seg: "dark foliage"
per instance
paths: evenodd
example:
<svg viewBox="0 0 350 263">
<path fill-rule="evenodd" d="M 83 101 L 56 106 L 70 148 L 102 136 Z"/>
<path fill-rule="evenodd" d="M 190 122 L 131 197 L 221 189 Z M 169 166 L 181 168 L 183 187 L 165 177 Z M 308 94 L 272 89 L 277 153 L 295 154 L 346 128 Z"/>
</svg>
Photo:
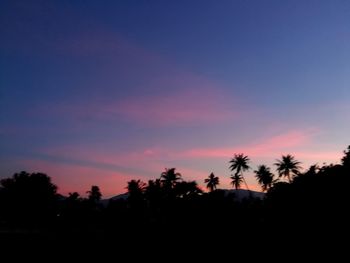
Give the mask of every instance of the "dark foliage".
<svg viewBox="0 0 350 263">
<path fill-rule="evenodd" d="M 277 249 L 283 249 L 282 244 L 289 247 L 293 244 L 292 240 L 297 240 L 297 247 L 293 251 L 301 251 L 301 247 L 311 244 L 326 244 L 329 235 L 333 243 L 347 235 L 349 216 L 348 209 L 350 202 L 348 187 L 350 180 L 349 147 L 338 165 L 325 165 L 321 167 L 314 165 L 304 172 L 300 172 L 299 162 L 290 155 L 284 156 L 277 166 L 277 172 L 284 177 L 291 179 L 287 181 L 275 181 L 269 167 L 261 166 L 255 171 L 258 181 L 267 192 L 264 199 L 255 198 L 251 195 L 242 199 L 235 198 L 235 194 L 225 190 L 215 189 L 220 179 L 212 173 L 205 181 L 210 189 L 208 193 L 203 192 L 194 181 L 186 181 L 172 168 L 162 173 L 159 179 L 151 180 L 146 184 L 139 180 L 132 180 L 127 183 L 127 194 L 103 203 L 101 191 L 98 186 L 92 186 L 87 198 L 83 198 L 76 192 L 71 193 L 66 197 L 56 194 L 57 188 L 46 174 L 21 172 L 10 178 L 1 180 L 0 197 L 0 238 L 9 242 L 14 239 L 17 243 L 20 237 L 27 241 L 31 239 L 44 240 L 58 244 L 82 245 L 93 248 L 110 244 L 120 253 L 130 246 L 140 248 L 144 247 L 170 253 L 181 244 L 185 246 L 196 244 L 218 249 L 226 244 L 229 250 L 233 248 L 242 252 L 245 246 L 260 250 L 265 254 Z M 230 168 L 241 181 L 243 171 L 248 169 L 248 157 L 243 155 L 235 155 Z"/>
<path fill-rule="evenodd" d="M 56 194 L 57 188 L 51 181 L 50 177 L 42 173 L 33 173 L 31 174 L 24 172 L 16 173 L 12 178 L 2 179 L 0 182 L 1 186 L 0 191 L 1 218 L 10 224 L 30 225 L 34 224 L 37 225 L 44 224 L 56 216 L 57 212 L 57 205 L 58 195 Z"/>
</svg>

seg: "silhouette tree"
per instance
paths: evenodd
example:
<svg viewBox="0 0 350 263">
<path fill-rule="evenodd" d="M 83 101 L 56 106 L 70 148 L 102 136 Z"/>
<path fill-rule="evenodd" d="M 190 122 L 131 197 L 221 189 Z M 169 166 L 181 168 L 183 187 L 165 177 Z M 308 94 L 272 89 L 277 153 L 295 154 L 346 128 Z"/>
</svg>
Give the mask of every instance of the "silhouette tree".
<svg viewBox="0 0 350 263">
<path fill-rule="evenodd" d="M 93 185 L 92 187 L 91 185 L 91 190 L 87 191 L 88 195 L 89 193 L 88 200 L 96 204 L 97 203 L 101 200 L 102 195 L 98 186 Z"/>
<path fill-rule="evenodd" d="M 50 177 L 42 173 L 34 173 L 30 174 L 24 171 L 20 173 L 16 173 L 13 177 L 0 180 L 2 204 L 5 216 L 13 221 L 34 222 L 44 221 L 51 217 L 55 217 L 57 212 L 56 210 L 57 206 L 57 186 L 52 183 Z"/>
<path fill-rule="evenodd" d="M 159 201 L 161 199 L 162 193 L 162 185 L 160 179 L 155 179 L 157 180 L 150 180 L 149 179 L 148 184 L 145 189 L 145 193 L 146 197 L 151 203 L 155 201 Z"/>
<path fill-rule="evenodd" d="M 231 175 L 231 179 L 232 179 L 231 183 L 236 190 L 240 188 L 243 181 L 242 175 L 241 174 L 237 174 L 237 172 L 235 175 Z"/>
<path fill-rule="evenodd" d="M 347 150 L 344 151 L 344 155 L 341 160 L 342 165 L 346 168 L 350 168 L 350 144 L 347 149 Z"/>
<path fill-rule="evenodd" d="M 146 184 L 140 180 L 132 180 L 128 182 L 127 188 L 129 196 L 128 197 L 128 201 L 130 208 L 134 210 L 133 212 L 142 212 L 140 211 L 143 207 L 144 203 L 144 196 L 143 196 L 145 189 Z"/>
<path fill-rule="evenodd" d="M 130 197 L 131 196 L 142 196 L 146 186 L 146 184 L 140 180 L 132 180 L 128 182 L 127 183 L 127 189 Z"/>
<path fill-rule="evenodd" d="M 211 173 L 204 181 L 207 185 L 206 187 L 211 191 L 209 192 L 213 192 L 216 189 L 218 184 L 219 184 L 219 178 L 214 175 L 214 173 Z"/>
<path fill-rule="evenodd" d="M 68 195 L 67 200 L 74 202 L 78 201 L 80 200 L 80 196 L 78 192 L 75 192 L 71 193 L 71 191 Z"/>
<path fill-rule="evenodd" d="M 232 181 L 233 179 L 232 183 L 236 189 L 240 188 L 241 182 L 243 181 L 247 189 L 249 190 L 248 186 L 243 175 L 243 172 L 249 170 L 250 168 L 250 166 L 248 165 L 250 161 L 249 158 L 242 153 L 240 154 L 236 154 L 233 156 L 235 157 L 230 160 L 231 166 L 230 164 L 230 169 L 232 172 L 236 171 L 234 175 L 235 176 L 231 176 Z"/>
<path fill-rule="evenodd" d="M 316 163 L 315 165 L 311 165 L 308 170 L 304 173 L 304 175 L 309 176 L 316 176 L 318 172 L 320 169 L 320 168 Z"/>
<path fill-rule="evenodd" d="M 188 197 L 192 197 L 202 193 L 202 190 L 200 189 L 195 181 L 185 182 L 187 181 L 183 181 L 178 183 L 177 183 L 174 190 L 175 190 L 176 196 L 176 197 L 183 198 Z"/>
<path fill-rule="evenodd" d="M 164 170 L 166 171 L 161 173 L 161 181 L 164 186 L 164 187 L 172 189 L 173 188 L 174 188 L 177 183 L 182 180 L 181 175 L 182 174 L 178 173 L 175 172 L 176 168 L 167 169 L 167 168 Z"/>
<path fill-rule="evenodd" d="M 64 218 L 72 222 L 73 221 L 77 220 L 83 217 L 82 211 L 83 207 L 82 205 L 83 203 L 83 198 L 80 198 L 80 196 L 78 192 L 72 192 L 74 193 L 69 193 L 67 198 L 64 201 L 64 205 L 61 212 L 63 217 Z"/>
<path fill-rule="evenodd" d="M 277 160 L 277 162 L 273 165 L 277 166 L 277 171 L 279 175 L 279 177 L 287 177 L 289 182 L 293 181 L 292 180 L 291 176 L 293 177 L 300 174 L 301 165 L 300 167 L 299 164 L 302 164 L 299 161 L 295 160 L 295 157 L 289 154 L 285 156 L 283 154 L 282 156 L 282 160 Z"/>
<path fill-rule="evenodd" d="M 258 182 L 261 186 L 263 191 L 265 192 L 271 187 L 274 182 L 274 175 L 271 173 L 270 168 L 265 165 L 259 165 L 257 170 L 253 171 L 255 172 L 255 177 L 257 178 Z"/>
</svg>

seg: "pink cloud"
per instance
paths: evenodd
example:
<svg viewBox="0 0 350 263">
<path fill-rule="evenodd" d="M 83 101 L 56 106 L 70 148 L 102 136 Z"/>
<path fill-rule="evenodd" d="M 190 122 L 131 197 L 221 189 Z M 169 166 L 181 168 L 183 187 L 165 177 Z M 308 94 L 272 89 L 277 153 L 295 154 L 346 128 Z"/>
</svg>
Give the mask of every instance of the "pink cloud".
<svg viewBox="0 0 350 263">
<path fill-rule="evenodd" d="M 115 160 L 119 158 L 110 157 L 108 153 L 94 153 L 85 149 L 68 147 L 63 147 L 50 150 L 49 156 L 61 157 L 65 157 L 69 162 L 38 160 L 31 159 L 27 160 L 22 160 L 21 164 L 29 171 L 34 172 L 44 172 L 53 178 L 54 183 L 59 186 L 59 192 L 66 195 L 70 192 L 77 191 L 84 196 L 92 185 L 99 185 L 105 199 L 107 198 L 126 191 L 127 182 L 133 179 L 140 179 L 145 182 L 151 179 L 157 179 L 166 168 L 172 168 L 173 166 L 165 164 L 158 160 L 159 151 L 155 149 L 147 149 L 143 151 L 125 154 L 122 161 L 124 166 L 134 166 L 138 172 L 126 172 L 115 169 L 108 169 L 96 167 L 96 163 L 103 167 L 103 164 L 112 165 L 116 165 Z M 190 168 L 185 166 L 181 166 L 176 168 L 182 175 L 184 180 L 189 181 L 195 180 L 203 190 L 205 189 L 204 180 L 208 175 L 208 171 Z M 155 159 L 151 156 L 155 154 Z M 222 187 L 227 186 L 222 183 Z M 83 164 L 80 163 L 84 160 Z"/>
<path fill-rule="evenodd" d="M 118 103 L 115 105 L 110 105 L 104 109 L 104 113 L 111 114 L 120 115 L 130 120 L 140 122 L 144 124 L 161 125 L 193 124 L 200 123 L 209 123 L 226 120 L 235 116 L 225 107 L 226 103 L 222 96 L 218 95 L 218 91 L 212 90 L 199 90 L 194 89 L 184 90 L 177 92 L 171 92 L 167 94 L 152 96 L 145 96 L 137 98 L 130 98 Z"/>
<path fill-rule="evenodd" d="M 67 146 L 41 150 L 44 155 L 58 158 L 57 162 L 37 161 L 27 162 L 29 169 L 39 169 L 53 175 L 61 175 L 59 176 L 54 176 L 64 193 L 72 191 L 77 191 L 77 189 L 84 189 L 92 184 L 97 184 L 109 194 L 124 192 L 127 181 L 131 179 L 140 179 L 146 182 L 150 179 L 154 179 L 159 178 L 161 173 L 167 168 L 176 167 L 178 172 L 182 174 L 184 180 L 195 180 L 201 188 L 205 188 L 204 179 L 208 176 L 210 172 L 202 169 L 192 168 L 185 165 L 169 165 L 169 159 L 177 159 L 176 154 L 166 150 L 158 148 L 151 148 L 122 154 L 104 151 L 97 148 Z M 125 170 L 133 170 L 132 174 L 118 171 L 118 167 L 109 168 L 109 166 L 119 166 Z M 229 184 L 222 184 L 222 187 L 230 187 Z M 63 159 L 63 164 L 58 160 Z M 107 168 L 103 167 L 107 164 Z M 66 175 L 72 175 L 71 177 Z"/>
<path fill-rule="evenodd" d="M 229 159 L 236 153 L 243 153 L 252 158 L 270 158 L 274 160 L 284 154 L 294 154 L 299 160 L 306 159 L 306 161 L 323 162 L 338 162 L 342 155 L 342 151 L 334 151 L 304 150 L 306 146 L 311 149 L 313 136 L 317 133 L 314 129 L 304 131 L 291 131 L 260 140 L 261 141 L 247 146 L 198 148 L 178 151 L 157 147 L 141 149 L 129 152 L 123 152 L 121 153 L 103 148 L 82 146 L 76 147 L 71 146 L 43 149 L 42 153 L 50 156 L 68 158 L 66 159 L 75 160 L 79 163 L 83 161 L 92 163 L 92 165 L 103 165 L 120 166 L 126 168 L 131 167 L 139 169 L 140 171 L 145 170 L 158 175 L 164 168 L 164 163 L 168 163 L 172 161 L 176 161 L 196 159 L 199 160 L 204 159 Z M 193 172 L 189 170 L 189 175 Z"/>
<path fill-rule="evenodd" d="M 304 131 L 289 131 L 283 134 L 277 135 L 247 146 L 208 148 L 201 148 L 191 149 L 177 154 L 185 158 L 192 158 L 196 159 L 201 158 L 232 158 L 233 154 L 238 153 L 244 153 L 250 157 L 271 158 L 275 159 L 280 157 L 280 155 L 289 153 L 294 155 L 299 159 L 306 159 L 307 161 L 322 162 L 338 162 L 342 155 L 342 151 L 303 150 L 307 147 L 312 148 L 313 142 L 313 136 L 319 132 L 315 129 L 312 129 Z"/>
<path fill-rule="evenodd" d="M 302 160 L 306 160 L 310 165 L 316 163 L 317 161 L 319 165 L 321 165 L 325 162 L 329 164 L 330 163 L 339 163 L 343 155 L 344 154 L 340 151 L 297 151 L 293 152 L 293 154 Z"/>
<path fill-rule="evenodd" d="M 240 113 L 238 108 L 233 110 L 232 103 L 223 92 L 222 88 L 213 86 L 205 89 L 200 82 L 189 88 L 179 87 L 175 87 L 176 90 L 165 93 L 161 92 L 155 95 L 147 95 L 128 97 L 121 99 L 90 100 L 87 105 L 86 102 L 64 103 L 48 111 L 38 110 L 41 114 L 55 114 L 59 117 L 72 118 L 76 121 L 87 120 L 92 120 L 115 121 L 122 119 L 130 122 L 144 125 L 161 126 L 193 125 L 202 124 L 214 124 L 220 122 L 224 122 L 239 117 Z M 168 86 L 168 83 L 163 83 L 162 86 Z M 76 122 L 73 127 L 77 126 Z"/>
<path fill-rule="evenodd" d="M 101 69 L 94 72 L 94 77 L 88 76 L 92 81 L 83 87 L 76 86 L 77 90 L 82 89 L 100 90 L 99 95 L 95 97 L 90 96 L 62 102 L 56 105 L 39 105 L 35 111 L 35 115 L 46 114 L 55 114 L 59 117 L 70 118 L 81 120 L 104 120 L 115 121 L 121 119 L 144 125 L 166 126 L 171 125 L 187 125 L 209 123 L 228 120 L 240 115 L 238 108 L 238 100 L 234 100 L 221 84 L 193 72 L 189 69 L 181 68 L 170 60 L 129 41 L 124 37 L 116 33 L 96 28 L 70 37 L 65 38 L 51 44 L 52 51 L 59 55 L 103 57 Z M 116 91 L 126 89 L 125 83 L 134 83 L 135 77 L 139 80 L 135 84 L 133 95 L 128 97 L 121 91 L 122 96 Z M 236 105 L 234 110 L 232 105 Z"/>
<path fill-rule="evenodd" d="M 29 172 L 43 172 L 49 175 L 53 180 L 53 181 L 59 188 L 58 192 L 65 195 L 66 195 L 70 192 L 78 191 L 82 196 L 86 196 L 86 192 L 90 189 L 91 185 L 98 185 L 100 188 L 104 198 L 108 198 L 117 194 L 126 192 L 127 181 L 132 179 L 139 178 L 137 175 L 123 172 L 110 171 L 103 169 L 94 168 L 89 166 L 65 164 L 40 160 L 32 160 L 22 160 L 22 165 L 24 165 Z"/>
<path fill-rule="evenodd" d="M 118 152 L 114 150 L 110 150 L 105 147 L 101 146 L 76 146 L 68 145 L 66 146 L 60 146 L 43 148 L 39 150 L 40 154 L 50 157 L 59 158 L 73 162 L 79 163 L 83 162 L 94 164 L 106 165 L 130 167 L 140 166 L 141 168 L 144 164 L 148 164 L 147 167 L 150 167 L 150 164 L 158 160 L 160 156 L 166 157 L 171 157 L 169 152 L 157 147 L 152 148 L 148 148 L 127 152 Z M 159 167 L 163 168 L 163 164 Z M 157 165 L 159 174 L 159 168 Z"/>
<path fill-rule="evenodd" d="M 204 148 L 192 149 L 185 152 L 182 154 L 186 157 L 195 158 L 230 158 L 235 153 L 244 153 L 250 156 L 256 157 L 261 156 L 269 156 L 278 154 L 283 151 L 296 147 L 301 146 L 309 142 L 312 133 L 308 132 L 294 131 L 290 131 L 284 134 L 274 136 L 270 138 L 265 139 L 265 141 L 250 145 L 246 146 L 228 147 L 216 148 Z"/>
<path fill-rule="evenodd" d="M 220 188 L 231 188 L 227 162 L 236 153 L 243 153 L 252 158 L 253 166 L 262 161 L 270 165 L 283 154 L 292 154 L 301 161 L 304 168 L 315 163 L 322 165 L 323 162 L 332 163 L 339 162 L 343 152 L 330 150 L 322 151 L 314 148 L 314 140 L 320 132 L 316 129 L 306 129 L 304 130 L 294 130 L 260 139 L 246 146 L 201 148 L 178 150 L 171 150 L 160 147 L 141 148 L 130 152 L 125 151 L 119 152 L 111 148 L 91 146 L 62 146 L 54 148 L 42 149 L 41 154 L 53 157 L 59 163 L 61 159 L 63 164 L 56 163 L 48 165 L 44 162 L 36 166 L 44 171 L 55 175 L 63 174 L 64 176 L 58 178 L 62 184 L 65 192 L 88 187 L 92 184 L 100 184 L 108 194 L 120 193 L 125 191 L 126 182 L 131 179 L 141 179 L 146 182 L 150 179 L 159 178 L 161 172 L 166 168 L 176 167 L 183 175 L 185 180 L 196 180 L 201 187 L 205 188 L 204 180 L 212 170 L 202 169 L 209 166 L 208 164 L 201 166 L 202 162 L 210 161 L 210 167 L 220 177 L 221 183 Z M 246 174 L 246 179 L 250 189 L 259 191 L 252 170 Z M 188 166 L 187 161 L 195 162 Z M 75 175 L 70 179 L 69 174 Z M 197 167 L 193 164 L 197 162 Z"/>
</svg>

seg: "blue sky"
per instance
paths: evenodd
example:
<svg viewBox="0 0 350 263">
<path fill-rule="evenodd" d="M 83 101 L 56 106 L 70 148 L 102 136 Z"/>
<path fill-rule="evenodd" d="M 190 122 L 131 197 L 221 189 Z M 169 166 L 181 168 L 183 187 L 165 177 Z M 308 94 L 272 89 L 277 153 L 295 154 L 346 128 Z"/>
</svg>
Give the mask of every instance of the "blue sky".
<svg viewBox="0 0 350 263">
<path fill-rule="evenodd" d="M 202 185 L 205 177 L 213 172 L 221 178 L 221 188 L 229 187 L 228 161 L 236 153 L 243 152 L 250 156 L 252 169 L 247 175 L 247 181 L 252 188 L 257 189 L 252 172 L 258 164 L 266 163 L 271 166 L 282 154 L 291 153 L 306 166 L 314 163 L 337 162 L 349 143 L 350 51 L 350 2 L 344 1 L 102 1 L 1 1 L 0 7 L 0 177 L 7 177 L 20 170 L 47 172 L 58 185 L 62 193 L 77 191 L 83 193 L 93 184 L 99 185 L 106 197 L 124 191 L 127 180 L 157 178 L 165 168 L 177 167 L 185 179 L 196 180 Z"/>
</svg>

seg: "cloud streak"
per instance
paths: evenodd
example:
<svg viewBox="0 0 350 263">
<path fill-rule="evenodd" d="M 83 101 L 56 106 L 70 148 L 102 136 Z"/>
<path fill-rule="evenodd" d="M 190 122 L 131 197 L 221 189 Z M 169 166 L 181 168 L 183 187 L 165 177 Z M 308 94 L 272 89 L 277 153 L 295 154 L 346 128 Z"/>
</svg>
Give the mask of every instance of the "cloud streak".
<svg viewBox="0 0 350 263">
<path fill-rule="evenodd" d="M 77 79 L 81 79 L 71 88 L 78 91 L 81 96 L 71 96 L 67 99 L 46 105 L 41 103 L 34 106 L 35 107 L 26 113 L 38 116 L 43 115 L 73 121 L 108 121 L 113 122 L 121 120 L 134 124 L 160 126 L 208 125 L 231 120 L 241 115 L 238 99 L 232 97 L 225 86 L 198 74 L 194 73 L 189 69 L 180 67 L 171 61 L 132 43 L 120 35 L 105 30 L 93 29 L 73 36 L 68 36 L 53 42 L 48 41 L 48 45 L 56 56 L 68 56 L 78 61 L 86 59 L 85 57 L 100 61 L 101 67 L 87 76 L 79 71 L 75 73 Z M 96 96 L 92 95 L 96 90 L 100 90 Z"/>
<path fill-rule="evenodd" d="M 217 148 L 203 148 L 191 149 L 183 153 L 184 156 L 192 158 L 228 158 L 232 157 L 233 153 L 243 153 L 253 157 L 268 156 L 273 156 L 287 150 L 299 147 L 310 142 L 311 134 L 310 132 L 294 131 L 288 131 L 288 132 L 268 138 L 260 142 L 246 146 L 227 147 Z"/>
<path fill-rule="evenodd" d="M 45 139 L 51 143 L 48 147 L 31 156 L 24 162 L 30 171 L 43 171 L 54 177 L 64 193 L 71 191 L 86 191 L 93 184 L 98 184 L 107 195 L 124 192 L 127 180 L 140 178 L 144 180 L 157 178 L 164 168 L 177 167 L 187 180 L 197 180 L 203 187 L 203 180 L 211 171 L 204 168 L 213 165 L 210 169 L 221 172 L 222 187 L 229 187 L 228 169 L 224 166 L 235 153 L 244 153 L 256 161 L 260 159 L 273 161 L 282 154 L 290 153 L 301 159 L 322 161 L 339 160 L 342 152 L 304 150 L 306 146 L 313 147 L 313 137 L 318 132 L 312 129 L 296 130 L 288 130 L 281 134 L 262 137 L 257 136 L 247 145 L 230 145 L 222 147 L 224 138 L 217 137 L 213 138 L 202 136 L 206 139 L 215 141 L 207 145 L 205 140 L 200 146 L 184 137 L 182 128 L 192 127 L 193 137 L 211 127 L 223 129 L 221 124 L 232 123 L 228 127 L 235 133 L 234 120 L 247 118 L 251 124 L 258 119 L 257 115 L 248 117 L 232 87 L 227 87 L 196 73 L 129 41 L 124 37 L 107 30 L 94 29 L 71 34 L 56 39 L 49 39 L 39 33 L 39 39 L 31 39 L 32 48 L 18 41 L 17 48 L 24 48 L 23 52 L 34 55 L 41 53 L 42 49 L 53 58 L 62 57 L 80 67 L 68 67 L 70 71 L 61 70 L 62 77 L 74 75 L 73 79 L 67 78 L 66 99 L 50 101 L 46 106 L 41 100 L 33 103 L 34 107 L 26 107 L 25 112 L 31 116 L 29 125 L 19 125 L 17 129 L 11 126 L 0 129 L 0 134 L 38 134 L 38 145 L 42 140 L 42 136 L 52 135 Z M 170 131 L 162 143 L 159 138 L 154 146 L 142 132 L 156 133 L 160 131 Z M 80 145 L 62 146 L 62 141 L 56 141 L 58 135 L 63 135 Z M 135 133 L 144 144 L 136 149 L 131 145 L 135 139 L 128 135 L 135 130 L 140 131 Z M 113 150 L 111 140 L 120 142 L 122 150 Z M 266 127 L 256 127 L 255 135 L 261 131 L 266 132 Z M 114 135 L 115 123 L 122 132 Z M 253 190 L 256 186 L 252 181 L 247 180 Z M 250 105 L 249 109 L 253 112 L 259 110 Z M 40 122 L 41 118 L 53 122 Z M 274 128 L 280 125 L 269 123 Z"/>
<path fill-rule="evenodd" d="M 140 122 L 143 124 L 148 124 L 166 126 L 173 125 L 198 124 L 206 124 L 224 121 L 235 116 L 225 105 L 224 99 L 219 96 L 218 95 L 216 90 L 197 90 L 195 86 L 193 89 L 185 90 L 178 92 L 172 92 L 163 95 L 147 96 L 136 98 L 130 98 L 115 105 L 111 105 L 105 109 L 107 114 L 112 114 L 119 115 L 128 120 Z"/>
<path fill-rule="evenodd" d="M 148 95 L 142 95 L 124 96 L 121 98 L 101 98 L 90 99 L 88 103 L 79 100 L 75 101 L 61 103 L 54 107 L 39 106 L 39 109 L 33 114 L 53 114 L 60 118 L 70 118 L 74 120 L 114 121 L 121 120 L 142 125 L 166 126 L 201 125 L 214 124 L 234 119 L 242 115 L 238 106 L 233 107 L 233 101 L 223 90 L 220 86 L 210 85 L 206 81 L 187 74 L 186 79 L 182 79 L 182 83 L 177 83 L 170 77 L 161 81 L 157 81 L 155 89 L 172 86 L 167 92 L 163 91 Z M 47 111 L 43 110 L 44 108 L 52 110 Z M 174 76 L 175 79 L 181 76 Z"/>
<path fill-rule="evenodd" d="M 241 146 L 222 148 L 200 148 L 180 150 L 172 150 L 159 147 L 147 148 L 122 153 L 112 150 L 97 148 L 69 146 L 42 150 L 41 156 L 35 161 L 28 162 L 31 169 L 40 169 L 54 175 L 62 185 L 64 192 L 72 191 L 73 187 L 80 189 L 88 186 L 86 182 L 91 184 L 94 180 L 111 195 L 123 191 L 128 180 L 137 178 L 145 181 L 158 178 L 161 172 L 166 168 L 176 167 L 183 175 L 185 180 L 196 180 L 201 187 L 205 186 L 203 181 L 212 171 L 217 172 L 221 179 L 221 187 L 230 188 L 229 169 L 225 165 L 234 154 L 242 152 L 251 158 L 253 167 L 260 161 L 274 162 L 282 154 L 292 153 L 299 160 L 303 162 L 305 169 L 308 164 L 339 161 L 342 155 L 341 151 L 332 151 L 302 150 L 313 145 L 313 138 L 318 134 L 314 128 L 307 131 L 292 130 L 281 134 L 268 137 L 248 146 Z M 250 171 L 246 176 L 250 189 L 259 189 Z M 213 166 L 193 165 L 193 161 L 198 164 L 210 162 Z M 78 186 L 78 180 L 84 182 L 82 186 Z M 74 178 L 70 178 L 70 171 Z M 115 184 L 112 188 L 110 184 Z"/>
</svg>

